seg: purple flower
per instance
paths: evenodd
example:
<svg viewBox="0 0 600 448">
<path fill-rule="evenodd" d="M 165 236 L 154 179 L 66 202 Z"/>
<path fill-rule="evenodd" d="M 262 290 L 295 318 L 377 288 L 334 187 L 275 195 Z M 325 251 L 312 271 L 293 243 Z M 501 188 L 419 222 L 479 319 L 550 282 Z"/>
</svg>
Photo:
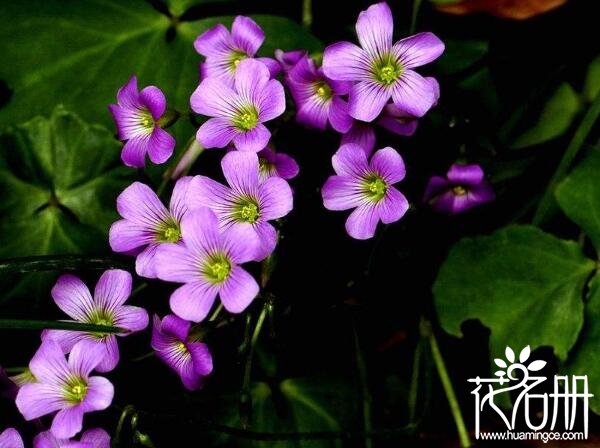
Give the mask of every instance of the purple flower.
<svg viewBox="0 0 600 448">
<path fill-rule="evenodd" d="M 279 49 L 274 52 L 276 60 L 280 63 L 282 69 L 286 73 L 295 66 L 298 61 L 308 54 L 306 50 L 294 50 L 285 52 Z"/>
<path fill-rule="evenodd" d="M 174 150 L 175 140 L 171 135 L 160 127 L 157 123 L 164 113 L 166 108 L 166 100 L 162 91 L 154 86 L 147 86 L 138 93 L 136 76 L 132 76 L 128 83 L 119 89 L 117 95 L 118 104 L 110 104 L 109 109 L 113 116 L 117 127 L 119 137 L 122 141 L 126 141 L 120 157 L 127 166 L 143 168 L 145 164 L 145 157 L 147 152 L 153 164 L 162 164 L 170 158 Z"/>
<path fill-rule="evenodd" d="M 110 436 L 106 431 L 100 428 L 86 430 L 81 437 L 79 442 L 68 439 L 59 439 L 54 436 L 51 431 L 46 431 L 38 434 L 34 439 L 33 444 L 33 448 L 110 448 Z"/>
<path fill-rule="evenodd" d="M 192 109 L 197 113 L 211 117 L 199 129 L 197 133 L 197 140 L 206 148 L 225 148 L 232 140 L 237 150 L 257 152 L 264 148 L 268 142 L 271 134 L 263 123 L 277 117 L 285 111 L 285 97 L 283 87 L 279 81 L 270 78 L 269 72 L 266 66 L 260 62 L 251 59 L 240 62 L 235 74 L 234 86 L 230 87 L 219 78 L 208 78 L 203 80 L 192 95 L 190 101 Z"/>
<path fill-rule="evenodd" d="M 361 47 L 349 42 L 339 42 L 326 47 L 323 57 L 323 72 L 330 78 L 342 81 L 356 81 L 349 94 L 349 112 L 354 118 L 369 122 L 377 117 L 391 97 L 398 108 L 415 117 L 422 117 L 435 102 L 435 92 L 431 84 L 413 69 L 431 62 L 440 56 L 444 49 L 444 44 L 433 33 L 419 33 L 392 44 L 393 24 L 392 14 L 388 5 L 384 2 L 373 5 L 360 13 L 356 25 L 356 30 Z"/>
<path fill-rule="evenodd" d="M 424 201 L 429 203 L 434 210 L 440 212 L 452 215 L 463 212 L 478 205 L 493 201 L 496 197 L 491 187 L 484 179 L 484 173 L 481 167 L 475 164 L 469 165 L 453 164 L 448 171 L 446 177 L 434 176 L 428 182 L 424 196 Z"/>
<path fill-rule="evenodd" d="M 53 288 L 51 294 L 59 308 L 77 322 L 91 324 L 115 326 L 134 332 L 143 330 L 148 324 L 148 314 L 144 309 L 133 306 L 123 305 L 131 293 L 132 283 L 131 273 L 121 270 L 106 270 L 101 276 L 96 285 L 93 299 L 87 286 L 78 278 L 70 274 L 62 275 Z M 115 368 L 119 360 L 119 350 L 115 334 L 92 333 L 64 330 L 45 330 L 42 336 L 43 340 L 51 339 L 57 342 L 64 353 L 69 353 L 78 342 L 84 340 L 100 349 L 95 369 L 101 372 L 106 372 Z M 42 380 L 36 376 L 37 381 Z"/>
<path fill-rule="evenodd" d="M 372 125 L 359 121 L 355 121 L 348 132 L 342 135 L 340 146 L 348 144 L 355 144 L 362 147 L 368 157 L 374 149 L 376 140 L 375 131 Z"/>
<path fill-rule="evenodd" d="M 261 182 L 271 177 L 277 176 L 283 179 L 292 179 L 299 173 L 299 167 L 295 160 L 290 156 L 286 154 L 274 151 L 272 148 L 266 147 L 258 153 L 259 163 L 259 177 Z"/>
<path fill-rule="evenodd" d="M 205 176 L 195 176 L 190 183 L 188 197 L 190 209 L 201 207 L 210 207 L 219 219 L 221 229 L 233 228 L 238 233 L 245 235 L 245 245 L 253 249 L 252 260 L 259 261 L 271 254 L 277 244 L 277 232 L 269 222 L 287 215 L 293 209 L 293 198 L 291 189 L 286 181 L 279 177 L 271 177 L 261 182 L 259 174 L 259 159 L 256 154 L 234 151 L 225 155 L 221 162 L 223 173 L 229 185 L 227 187 Z"/>
<path fill-rule="evenodd" d="M 253 277 L 243 269 L 239 265 L 252 259 L 253 254 L 247 242 L 247 236 L 240 232 L 233 226 L 220 232 L 217 216 L 209 208 L 201 208 L 186 214 L 182 221 L 182 234 L 185 245 L 166 244 L 159 247 L 157 253 L 157 271 L 159 279 L 185 284 L 174 291 L 170 298 L 170 305 L 173 312 L 183 319 L 198 322 L 204 319 L 210 310 L 218 294 L 224 306 L 231 313 L 241 313 L 258 294 L 259 288 Z"/>
<path fill-rule="evenodd" d="M 173 315 L 169 315 L 163 318 L 162 323 L 159 317 L 155 315 L 152 336 L 151 344 L 157 355 L 163 362 L 179 375 L 184 386 L 189 390 L 197 390 L 203 386 L 205 377 L 211 373 L 213 368 L 212 358 L 207 345 L 191 338 L 190 333 L 191 324 L 187 321 Z"/>
<path fill-rule="evenodd" d="M 0 434 L 0 448 L 25 448 L 21 437 L 19 433 L 16 429 L 12 428 L 8 428 Z"/>
<path fill-rule="evenodd" d="M 83 415 L 88 412 L 103 410 L 110 406 L 114 392 L 113 385 L 105 378 L 97 376 L 89 376 L 101 361 L 104 355 L 102 346 L 91 344 L 87 341 L 81 341 L 73 347 L 67 362 L 58 343 L 51 339 L 44 341 L 28 365 L 39 382 L 24 385 L 20 388 L 16 400 L 16 405 L 27 421 L 58 411 L 53 420 L 51 428 L 52 434 L 59 439 L 68 439 L 78 433 L 82 427 Z"/>
<path fill-rule="evenodd" d="M 125 189 L 117 199 L 117 209 L 122 219 L 112 224 L 109 234 L 109 241 L 112 251 L 126 253 L 137 254 L 136 263 L 136 272 L 141 276 L 148 278 L 156 278 L 155 265 L 155 254 L 158 247 L 165 243 L 176 243 L 181 240 L 180 221 L 187 211 L 187 205 L 186 196 L 191 177 L 183 177 L 177 181 L 173 190 L 168 211 L 153 190 L 143 183 L 135 182 Z"/>
<path fill-rule="evenodd" d="M 346 221 L 346 229 L 349 235 L 357 239 L 368 239 L 374 235 L 379 220 L 387 224 L 397 221 L 404 215 L 408 208 L 408 203 L 405 196 L 392 186 L 403 179 L 405 175 L 405 167 L 401 157 L 391 146 L 376 151 L 369 162 L 363 148 L 352 144 L 347 144 L 340 147 L 332 159 L 332 164 L 337 175 L 329 177 L 322 189 L 322 194 L 325 207 L 330 210 L 341 210 L 354 209 Z"/>
<path fill-rule="evenodd" d="M 197 52 L 205 57 L 205 62 L 201 64 L 201 79 L 212 78 L 218 78 L 232 87 L 235 73 L 241 61 L 254 57 L 265 39 L 265 34 L 258 24 L 249 17 L 237 16 L 233 21 L 231 32 L 222 24 L 218 24 L 206 31 L 196 38 L 194 45 Z M 280 66 L 273 58 L 255 58 L 265 64 L 268 68 L 271 76 L 275 76 L 280 70 Z"/>
<path fill-rule="evenodd" d="M 322 68 L 317 68 L 314 61 L 306 55 L 299 59 L 293 68 L 289 70 L 286 79 L 288 86 L 296 104 L 297 110 L 296 117 L 297 122 L 311 128 L 315 128 L 324 130 L 329 122 L 334 129 L 339 132 L 346 132 L 350 129 L 353 120 L 348 113 L 348 103 L 340 97 L 349 93 L 352 83 L 345 81 L 336 81 L 324 75 Z"/>
</svg>

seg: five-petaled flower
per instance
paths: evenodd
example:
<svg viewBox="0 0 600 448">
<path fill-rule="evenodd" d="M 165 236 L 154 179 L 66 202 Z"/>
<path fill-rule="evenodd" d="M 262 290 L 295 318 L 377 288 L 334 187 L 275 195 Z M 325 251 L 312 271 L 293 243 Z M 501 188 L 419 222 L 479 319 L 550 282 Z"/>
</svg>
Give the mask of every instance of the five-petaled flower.
<svg viewBox="0 0 600 448">
<path fill-rule="evenodd" d="M 420 117 L 424 115 L 436 101 L 436 88 L 427 80 L 413 70 L 438 58 L 444 50 L 444 44 L 434 34 L 427 32 L 408 37 L 393 44 L 392 40 L 393 28 L 393 19 L 391 11 L 387 3 L 381 2 L 373 5 L 360 13 L 356 25 L 356 30 L 360 46 L 347 42 L 338 42 L 326 48 L 323 57 L 323 68 L 325 75 L 334 80 L 355 82 L 349 94 L 349 114 L 355 118 L 369 123 L 377 117 L 391 97 L 395 105 L 409 115 Z"/>
<path fill-rule="evenodd" d="M 379 220 L 387 224 L 397 221 L 404 215 L 408 208 L 408 203 L 405 196 L 392 186 L 403 179 L 405 175 L 405 167 L 401 157 L 391 146 L 381 149 L 374 153 L 369 163 L 364 149 L 358 145 L 347 144 L 340 147 L 332 159 L 333 166 L 337 175 L 329 177 L 322 189 L 322 194 L 325 207 L 330 210 L 345 210 L 355 208 L 346 221 L 346 229 L 349 235 L 357 239 L 368 239 L 374 235 Z"/>
<path fill-rule="evenodd" d="M 189 212 L 184 216 L 181 226 L 184 245 L 170 244 L 161 245 L 157 251 L 157 274 L 160 279 L 184 284 L 172 293 L 170 300 L 171 310 L 182 319 L 198 322 L 203 320 L 211 309 L 218 294 L 226 310 L 233 313 L 241 313 L 258 294 L 259 288 L 254 278 L 239 265 L 252 260 L 254 252 L 247 243 L 247 236 L 236 227 L 231 227 L 220 231 L 217 217 L 212 210 L 203 207 Z"/>
<path fill-rule="evenodd" d="M 203 80 L 192 95 L 190 101 L 192 109 L 200 114 L 212 117 L 202 124 L 197 133 L 197 140 L 206 148 L 222 148 L 227 146 L 232 140 L 237 150 L 257 152 L 263 149 L 269 141 L 271 134 L 263 123 L 277 117 L 285 111 L 285 96 L 283 87 L 279 81 L 272 79 L 266 66 L 259 61 L 248 59 L 240 62 L 235 73 L 234 86 L 230 87 L 219 78 L 207 78 Z"/>
<path fill-rule="evenodd" d="M 130 332 L 140 331 L 147 327 L 149 319 L 146 311 L 142 308 L 122 304 L 130 297 L 132 285 L 132 278 L 130 273 L 122 270 L 106 270 L 101 276 L 96 285 L 93 298 L 87 287 L 79 278 L 69 274 L 61 275 L 53 288 L 51 294 L 59 308 L 77 322 L 91 324 L 120 327 Z M 115 368 L 119 360 L 119 349 L 115 334 L 61 330 L 45 330 L 42 337 L 44 341 L 51 339 L 59 344 L 64 353 L 69 353 L 78 342 L 84 340 L 100 348 L 96 370 L 106 372 Z"/>
<path fill-rule="evenodd" d="M 259 171 L 259 159 L 256 154 L 233 151 L 226 154 L 221 161 L 222 171 L 230 187 L 223 185 L 206 176 L 195 176 L 190 183 L 188 191 L 188 204 L 190 208 L 210 207 L 218 217 L 221 229 L 233 228 L 237 233 L 245 235 L 245 239 L 241 243 L 250 248 L 253 260 L 259 261 L 271 254 L 277 244 L 277 230 L 268 222 L 286 216 L 293 209 L 293 196 L 289 184 L 281 177 L 271 177 L 261 182 Z"/>
<path fill-rule="evenodd" d="M 296 104 L 296 118 L 297 122 L 311 128 L 315 128 L 324 130 L 329 122 L 336 131 L 343 133 L 349 131 L 353 120 L 348 113 L 348 103 L 340 97 L 347 94 L 352 86 L 350 82 L 333 80 L 324 75 L 322 68 L 316 66 L 315 61 L 305 55 L 297 61 L 293 68 L 288 71 L 286 78 L 287 84 Z"/>
<path fill-rule="evenodd" d="M 265 33 L 255 21 L 248 17 L 238 15 L 233 21 L 231 32 L 222 24 L 217 24 L 197 37 L 194 43 L 194 47 L 198 53 L 205 57 L 205 61 L 201 64 L 200 69 L 201 79 L 217 78 L 233 86 L 234 75 L 241 61 L 254 57 L 265 39 Z M 281 69 L 279 64 L 275 59 L 264 57 L 255 58 L 267 66 L 271 76 L 275 76 Z"/>
<path fill-rule="evenodd" d="M 494 192 L 489 184 L 484 180 L 484 173 L 481 167 L 475 164 L 468 165 L 454 164 L 447 171 L 446 178 L 434 175 L 428 182 L 424 195 L 424 201 L 430 204 L 435 211 L 452 215 L 463 212 L 478 205 L 493 201 L 496 198 Z"/>
<path fill-rule="evenodd" d="M 117 210 L 123 219 L 112 224 L 109 234 L 109 242 L 112 249 L 117 252 L 136 254 L 136 272 L 141 276 L 148 278 L 156 278 L 155 267 L 155 257 L 157 246 L 166 243 L 178 243 L 181 239 L 180 223 L 187 210 L 186 194 L 191 177 L 183 177 L 177 181 L 172 193 L 168 210 L 162 203 L 157 194 L 148 186 L 139 182 L 135 182 L 125 189 L 117 199 Z"/>
<path fill-rule="evenodd" d="M 158 358 L 179 375 L 184 386 L 189 390 L 196 390 L 202 387 L 206 376 L 212 372 L 213 366 L 212 358 L 207 345 L 193 338 L 190 334 L 191 323 L 174 315 L 165 316 L 161 321 L 159 317 L 155 315 L 153 325 L 151 344 Z"/>
<path fill-rule="evenodd" d="M 59 439 L 67 439 L 77 434 L 82 428 L 84 413 L 106 409 L 112 402 L 114 391 L 113 385 L 104 377 L 89 375 L 98 366 L 104 355 L 103 347 L 88 341 L 81 341 L 74 346 L 67 361 L 57 341 L 50 339 L 44 341 L 28 365 L 38 381 L 35 383 L 23 385 L 19 390 L 16 400 L 17 407 L 26 420 L 32 420 L 57 411 L 50 429 L 53 435 Z"/>
<path fill-rule="evenodd" d="M 162 91 L 154 86 L 148 86 L 138 92 L 136 76 L 132 76 L 128 82 L 118 90 L 117 96 L 118 104 L 109 104 L 109 109 L 113 116 L 117 127 L 119 137 L 122 141 L 126 141 L 121 154 L 122 161 L 128 166 L 143 168 L 145 164 L 146 153 L 154 164 L 162 164 L 170 158 L 174 150 L 175 140 L 170 134 L 159 126 L 158 121 L 165 113 L 166 105 L 166 100 Z"/>
<path fill-rule="evenodd" d="M 111 442 L 109 434 L 103 429 L 99 428 L 95 428 L 84 432 L 78 441 L 70 439 L 59 439 L 53 435 L 51 431 L 45 431 L 38 434 L 33 441 L 33 448 L 110 448 Z"/>
</svg>

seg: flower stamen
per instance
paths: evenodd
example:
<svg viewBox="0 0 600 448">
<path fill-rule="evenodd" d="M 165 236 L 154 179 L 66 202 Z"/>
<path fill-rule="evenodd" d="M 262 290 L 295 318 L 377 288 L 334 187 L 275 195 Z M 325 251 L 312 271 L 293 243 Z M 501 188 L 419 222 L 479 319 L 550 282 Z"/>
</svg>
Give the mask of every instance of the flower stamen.
<svg viewBox="0 0 600 448">
<path fill-rule="evenodd" d="M 254 106 L 251 105 L 246 107 L 242 108 L 237 111 L 237 115 L 233 119 L 233 124 L 239 131 L 245 132 L 255 128 L 258 123 L 258 112 Z"/>
<path fill-rule="evenodd" d="M 202 269 L 203 274 L 207 277 L 210 282 L 214 284 L 220 284 L 224 282 L 229 276 L 231 269 L 231 264 L 228 258 L 224 254 L 218 253 L 211 256 L 204 265 Z"/>
</svg>

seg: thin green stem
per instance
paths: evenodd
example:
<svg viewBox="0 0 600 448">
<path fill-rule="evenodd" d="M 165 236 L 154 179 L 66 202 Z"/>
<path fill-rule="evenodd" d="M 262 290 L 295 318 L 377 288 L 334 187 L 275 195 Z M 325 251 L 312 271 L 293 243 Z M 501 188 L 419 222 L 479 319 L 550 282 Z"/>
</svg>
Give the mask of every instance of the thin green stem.
<svg viewBox="0 0 600 448">
<path fill-rule="evenodd" d="M 113 442 L 111 446 L 119 446 L 121 442 L 122 433 L 124 428 L 126 419 L 130 415 L 135 416 L 136 411 L 133 405 L 127 405 L 123 410 L 120 416 L 115 432 L 113 439 Z M 131 424 L 131 419 L 130 422 Z"/>
<path fill-rule="evenodd" d="M 420 339 L 416 346 L 414 354 L 413 364 L 413 368 L 410 387 L 409 392 L 408 400 L 409 414 L 409 421 L 414 424 L 416 420 L 417 406 L 417 402 L 420 378 L 421 362 L 423 342 Z"/>
<path fill-rule="evenodd" d="M 9 375 L 18 374 L 22 373 L 28 369 L 29 368 L 24 366 L 22 367 L 11 367 L 3 368 L 4 372 Z"/>
<path fill-rule="evenodd" d="M 112 256 L 92 256 L 70 255 L 50 255 L 48 256 L 41 256 L 7 259 L 0 261 L 0 274 L 24 273 L 46 271 L 73 271 L 87 269 L 109 269 L 114 268 L 129 269 L 131 266 L 124 257 Z"/>
<path fill-rule="evenodd" d="M 8 319 L 0 319 L 0 330 L 6 329 L 29 330 L 55 329 L 87 332 L 100 333 L 128 333 L 129 330 L 117 327 L 111 326 L 88 324 L 73 322 L 54 321 L 42 320 L 30 320 Z"/>
<path fill-rule="evenodd" d="M 208 322 L 213 322 L 219 315 L 222 312 L 223 308 L 223 304 L 221 303 L 220 302 L 218 306 L 216 309 L 210 317 L 209 316 Z"/>
<path fill-rule="evenodd" d="M 552 216 L 556 206 L 554 198 L 554 191 L 557 185 L 567 174 L 575 157 L 576 157 L 593 127 L 600 114 L 600 92 L 598 92 L 575 132 L 558 166 L 547 187 L 535 213 L 532 222 L 535 225 L 539 226 Z"/>
<path fill-rule="evenodd" d="M 303 0 L 302 5 L 302 25 L 305 27 L 310 29 L 313 20 L 312 13 L 312 0 Z"/>
<path fill-rule="evenodd" d="M 422 3 L 422 0 L 413 0 L 413 3 L 411 21 L 410 30 L 409 34 L 414 34 L 416 30 L 418 14 L 420 7 Z"/>
<path fill-rule="evenodd" d="M 421 325 L 421 333 L 428 338 L 430 344 L 432 357 L 437 370 L 458 432 L 460 444 L 461 448 L 467 448 L 472 446 L 470 439 L 455 392 L 436 338 L 430 322 L 422 318 Z"/>
<path fill-rule="evenodd" d="M 372 400 L 368 385 L 367 370 L 363 352 L 360 343 L 355 325 L 353 325 L 353 331 L 355 347 L 357 369 L 361 388 L 363 423 L 363 428 L 365 435 L 364 440 L 365 448 L 372 448 L 372 439 L 368 434 L 372 432 L 371 404 Z"/>
</svg>

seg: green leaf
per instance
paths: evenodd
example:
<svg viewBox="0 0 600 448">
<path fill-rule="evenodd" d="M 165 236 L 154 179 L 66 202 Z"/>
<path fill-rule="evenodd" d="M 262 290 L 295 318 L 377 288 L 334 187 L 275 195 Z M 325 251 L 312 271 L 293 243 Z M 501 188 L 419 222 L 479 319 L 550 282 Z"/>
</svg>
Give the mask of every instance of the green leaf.
<svg viewBox="0 0 600 448">
<path fill-rule="evenodd" d="M 562 83 L 552 95 L 543 107 L 535 124 L 522 134 L 515 139 L 511 146 L 516 149 L 540 144 L 563 135 L 570 127 L 575 117 L 581 108 L 581 104 L 578 95 L 568 83 Z"/>
<path fill-rule="evenodd" d="M 600 173 L 600 149 L 593 149 L 587 157 L 557 186 L 555 193 L 558 204 L 569 218 L 579 225 L 592 241 L 596 250 L 600 252 L 600 185 L 598 181 L 598 173 Z"/>
<path fill-rule="evenodd" d="M 579 342 L 573 351 L 570 355 L 568 360 L 561 370 L 566 374 L 571 375 L 587 375 L 590 392 L 595 395 L 590 401 L 590 406 L 593 411 L 600 414 L 600 278 L 597 274 L 590 283 L 589 300 L 585 305 L 585 321 L 583 329 L 580 335 Z"/>
<path fill-rule="evenodd" d="M 445 50 L 442 56 L 436 61 L 435 66 L 438 71 L 444 75 L 448 75 L 456 73 L 466 69 L 479 60 L 488 52 L 489 46 L 489 42 L 482 40 L 472 40 L 444 39 Z"/>
<path fill-rule="evenodd" d="M 0 274 L 24 273 L 50 271 L 74 271 L 84 269 L 128 269 L 132 266 L 123 258 L 116 256 L 93 256 L 71 255 L 58 255 L 54 256 L 22 257 L 19 258 L 7 259 L 0 261 Z"/>
<path fill-rule="evenodd" d="M 592 102 L 600 90 L 600 55 L 593 60 L 588 68 L 585 81 L 583 92 L 584 97 L 588 102 Z"/>
<path fill-rule="evenodd" d="M 460 337 L 462 322 L 475 318 L 491 330 L 490 343 L 492 357 L 499 357 L 506 346 L 521 348 L 530 345 L 532 349 L 542 346 L 551 346 L 559 359 L 564 360 L 577 338 L 583 323 L 583 307 L 582 294 L 585 282 L 595 267 L 595 263 L 584 257 L 576 243 L 559 239 L 532 226 L 511 226 L 500 230 L 490 236 L 463 239 L 453 247 L 447 259 L 441 268 L 433 288 L 435 302 L 442 327 L 450 334 Z"/>
<path fill-rule="evenodd" d="M 128 333 L 128 330 L 121 328 L 112 326 L 89 324 L 84 324 L 77 322 L 56 321 L 34 320 L 8 319 L 0 319 L 0 329 L 35 330 L 53 329 L 104 333 Z"/>
</svg>

